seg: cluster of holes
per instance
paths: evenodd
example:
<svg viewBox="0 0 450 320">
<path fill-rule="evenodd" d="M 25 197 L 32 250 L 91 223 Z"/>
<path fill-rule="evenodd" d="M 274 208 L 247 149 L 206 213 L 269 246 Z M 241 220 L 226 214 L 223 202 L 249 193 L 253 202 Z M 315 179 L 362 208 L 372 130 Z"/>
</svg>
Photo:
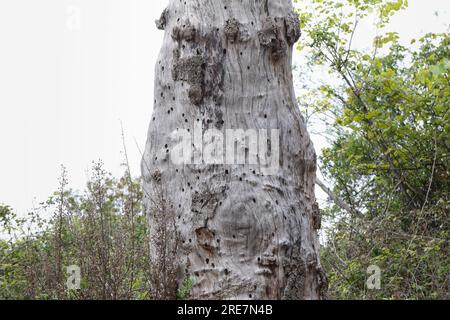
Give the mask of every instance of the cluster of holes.
<svg viewBox="0 0 450 320">
<path fill-rule="evenodd" d="M 225 276 L 229 274 L 229 270 L 228 269 L 224 269 Z M 223 54 L 227 53 L 227 49 L 223 49 Z M 161 96 L 164 100 L 164 94 L 165 93 L 161 92 Z M 168 113 L 169 115 L 172 110 L 173 112 L 173 107 L 169 111 L 168 109 Z M 225 170 L 225 174 L 229 174 L 229 170 Z M 216 239 L 216 243 L 220 243 L 220 239 Z M 209 264 L 209 259 L 207 258 L 205 263 Z M 253 202 L 256 203 L 256 198 L 252 198 Z M 208 119 L 208 123 L 212 123 L 212 120 Z M 236 239 L 236 235 L 232 235 L 233 239 Z M 188 239 L 189 243 L 192 243 L 192 239 Z M 210 264 L 213 268 L 215 267 L 214 263 Z M 249 298 L 253 298 L 252 294 L 249 294 Z M 160 68 L 164 71 L 164 65 Z M 264 118 L 268 119 L 267 118 L 267 115 L 265 113 Z M 253 174 L 257 174 L 255 170 L 253 170 Z M 184 188 L 182 188 L 182 192 L 186 192 Z M 251 24 L 253 27 L 254 23 L 252 20 Z M 250 66 L 247 66 L 247 69 L 250 70 Z M 200 54 L 199 50 L 197 50 L 197 54 Z M 175 99 L 177 98 L 173 97 L 173 101 L 177 100 Z M 244 178 L 240 177 L 240 181 L 244 180 L 242 179 Z M 262 260 L 260 259 L 262 258 L 258 257 L 258 261 Z M 186 273 L 188 273 L 188 269 L 185 269 Z M 243 52 L 240 52 L 241 57 L 243 54 Z M 227 6 L 225 6 L 224 9 L 227 10 Z M 188 121 L 186 118 L 185 120 L 186 124 Z M 195 275 L 198 276 L 198 274 L 196 271 Z M 266 80 L 270 83 L 270 79 Z M 153 117 L 153 121 L 157 118 Z M 201 121 L 197 118 L 197 122 Z M 291 134 L 291 130 L 289 130 L 289 134 Z M 165 148 L 167 148 L 168 147 L 166 143 Z M 175 172 L 179 172 L 178 168 Z M 283 219 L 287 219 L 285 215 Z M 222 205 L 222 202 L 220 202 L 219 205 Z M 186 27 L 184 24 L 182 28 Z M 183 119 L 185 117 L 184 113 L 183 115 Z M 278 200 L 276 200 L 277 205 L 278 204 Z M 256 284 L 254 287 L 256 291 Z M 184 86 L 183 82 L 181 86 Z M 196 179 L 199 179 L 198 175 Z M 190 186 L 190 183 L 188 183 L 188 186 Z M 183 240 L 183 243 L 185 243 L 185 240 Z M 181 20 L 179 19 L 179 17 L 177 21 Z M 186 2 L 183 3 L 186 5 Z M 181 208 L 181 205 L 178 206 Z M 156 101 L 155 99 L 155 103 L 156 105 Z M 179 216 L 180 220 L 181 216 Z M 219 31 L 219 29 L 216 30 Z M 157 160 L 157 158 L 154 159 Z M 170 90 L 170 85 L 169 88 Z"/>
</svg>

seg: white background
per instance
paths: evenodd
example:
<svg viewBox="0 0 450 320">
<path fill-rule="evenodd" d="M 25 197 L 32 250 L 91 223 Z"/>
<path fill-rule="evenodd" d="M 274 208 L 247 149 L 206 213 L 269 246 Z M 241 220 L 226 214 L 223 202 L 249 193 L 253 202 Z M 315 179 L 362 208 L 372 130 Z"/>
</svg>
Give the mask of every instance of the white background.
<svg viewBox="0 0 450 320">
<path fill-rule="evenodd" d="M 82 189 L 86 181 L 87 171 L 92 160 L 103 159 L 106 169 L 118 176 L 122 171 L 120 164 L 123 159 L 120 120 L 123 124 L 133 175 L 139 175 L 140 154 L 134 140 L 143 149 L 153 104 L 153 84 L 154 68 L 164 33 L 155 28 L 154 22 L 166 6 L 168 1 L 139 0 L 0 0 L 0 202 L 12 206 L 19 214 L 23 214 L 35 204 L 46 199 L 56 188 L 61 163 L 68 167 L 71 188 Z M 448 0 L 410 0 L 410 8 L 393 19 L 389 30 L 399 31 L 405 44 L 411 39 L 427 32 L 445 31 L 450 20 Z M 366 47 L 373 31 L 372 26 L 368 21 L 361 29 L 356 41 L 356 47 Z M 315 143 L 318 150 L 324 145 L 323 139 L 314 136 Z M 301 64 L 301 58 L 297 53 L 296 61 Z"/>
</svg>

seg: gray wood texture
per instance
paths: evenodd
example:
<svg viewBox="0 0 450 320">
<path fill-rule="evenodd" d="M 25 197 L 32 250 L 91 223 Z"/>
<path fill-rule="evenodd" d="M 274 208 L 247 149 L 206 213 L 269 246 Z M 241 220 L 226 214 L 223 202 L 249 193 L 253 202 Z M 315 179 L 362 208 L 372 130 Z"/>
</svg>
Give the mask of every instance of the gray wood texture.
<svg viewBox="0 0 450 320">
<path fill-rule="evenodd" d="M 153 271 L 157 274 L 154 285 L 156 291 L 169 286 L 168 276 L 176 273 L 174 286 L 180 286 L 186 278 L 192 279 L 194 284 L 189 297 L 197 299 L 324 299 L 326 294 L 326 278 L 320 264 L 317 231 L 320 226 L 320 213 L 314 195 L 316 167 L 316 156 L 302 116 L 297 105 L 293 86 L 291 62 L 293 46 L 300 36 L 299 22 L 290 0 L 170 0 L 169 5 L 155 24 L 166 33 L 156 68 L 155 104 L 142 163 L 146 205 L 152 237 L 151 245 Z M 203 131 L 214 129 L 224 133 L 226 129 L 279 129 L 280 169 L 274 174 L 265 174 L 261 164 L 252 165 L 200 164 L 175 165 L 170 158 L 170 151 L 177 142 L 172 138 L 176 130 L 189 129 L 192 133 L 195 125 L 201 125 Z M 172 297 L 156 293 L 155 297 L 163 299 Z"/>
</svg>

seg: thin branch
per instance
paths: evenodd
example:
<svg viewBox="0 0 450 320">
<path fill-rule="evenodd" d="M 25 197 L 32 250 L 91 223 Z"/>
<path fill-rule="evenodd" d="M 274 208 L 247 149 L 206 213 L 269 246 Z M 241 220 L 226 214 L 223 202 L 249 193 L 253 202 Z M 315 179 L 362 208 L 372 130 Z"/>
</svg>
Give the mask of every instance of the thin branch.
<svg viewBox="0 0 450 320">
<path fill-rule="evenodd" d="M 320 180 L 321 179 L 316 178 L 316 183 L 329 197 L 337 206 L 351 214 L 357 214 L 358 216 L 362 216 L 363 214 L 359 211 L 356 209 L 351 208 L 349 204 L 348 204 L 344 201 L 338 196 Z"/>
<path fill-rule="evenodd" d="M 437 142 L 436 133 L 435 131 L 434 140 L 434 147 L 435 151 L 434 153 L 434 157 L 431 175 L 429 184 L 425 200 L 422 207 L 421 212 L 422 214 L 428 201 L 432 186 L 433 182 L 434 175 L 436 167 L 437 155 Z"/>
</svg>

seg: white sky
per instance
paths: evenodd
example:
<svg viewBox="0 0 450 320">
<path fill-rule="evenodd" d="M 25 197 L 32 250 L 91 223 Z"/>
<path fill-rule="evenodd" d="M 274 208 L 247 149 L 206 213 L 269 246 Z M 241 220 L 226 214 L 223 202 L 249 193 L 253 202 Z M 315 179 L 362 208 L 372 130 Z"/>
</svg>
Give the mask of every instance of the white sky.
<svg viewBox="0 0 450 320">
<path fill-rule="evenodd" d="M 133 175 L 139 175 L 140 155 L 134 140 L 143 148 L 153 105 L 153 84 L 154 68 L 164 32 L 155 29 L 154 23 L 167 4 L 167 0 L 0 0 L 0 203 L 8 204 L 23 214 L 36 203 L 45 200 L 56 189 L 61 163 L 68 168 L 71 188 L 82 189 L 86 181 L 86 174 L 92 160 L 103 159 L 106 169 L 117 176 L 123 171 L 119 166 L 123 158 L 120 124 L 122 120 L 127 138 L 126 142 Z M 406 45 L 411 39 L 427 32 L 445 31 L 450 21 L 450 0 L 410 0 L 410 8 L 392 19 L 391 29 L 400 33 Z M 358 47 L 365 47 L 373 29 L 371 25 L 364 25 L 355 41 Z M 324 144 L 320 138 L 314 137 L 318 150 Z M 434 15 L 435 11 L 440 12 L 438 17 Z"/>
</svg>

